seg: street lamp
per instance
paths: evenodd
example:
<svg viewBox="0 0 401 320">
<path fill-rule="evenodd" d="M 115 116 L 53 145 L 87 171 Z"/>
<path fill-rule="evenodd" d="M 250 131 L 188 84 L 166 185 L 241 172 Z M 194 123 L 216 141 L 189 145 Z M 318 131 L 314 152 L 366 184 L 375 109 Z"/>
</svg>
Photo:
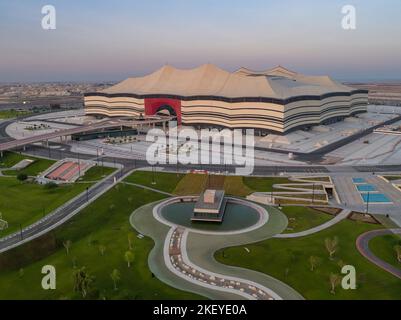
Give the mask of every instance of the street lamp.
<svg viewBox="0 0 401 320">
<path fill-rule="evenodd" d="M 86 187 L 86 195 L 87 203 L 89 200 L 89 190 L 88 192 L 89 187 Z"/>
<path fill-rule="evenodd" d="M 368 214 L 369 210 L 369 206 L 370 196 L 370 192 L 368 192 L 367 195 L 367 203 L 366 201 L 367 205 L 366 210 L 366 214 Z"/>
<path fill-rule="evenodd" d="M 154 165 L 152 165 L 152 185 L 155 185 L 156 184 L 155 179 Z"/>
</svg>

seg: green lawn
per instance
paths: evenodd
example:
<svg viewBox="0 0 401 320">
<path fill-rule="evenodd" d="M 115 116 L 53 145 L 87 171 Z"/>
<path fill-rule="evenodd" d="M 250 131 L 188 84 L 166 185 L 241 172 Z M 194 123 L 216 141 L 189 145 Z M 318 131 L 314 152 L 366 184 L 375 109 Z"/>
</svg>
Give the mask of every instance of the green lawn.
<svg viewBox="0 0 401 320">
<path fill-rule="evenodd" d="M 320 225 L 332 219 L 333 216 L 314 209 L 308 207 L 292 206 L 286 206 L 288 207 L 283 207 L 281 211 L 288 217 L 289 223 L 287 228 L 286 233 L 293 233 L 302 231 L 310 229 Z"/>
<path fill-rule="evenodd" d="M 252 192 L 269 192 L 273 191 L 273 185 L 276 184 L 285 184 L 289 183 L 293 184 L 294 182 L 289 180 L 288 178 L 270 177 L 243 177 L 243 183 L 250 189 L 254 191 Z"/>
<path fill-rule="evenodd" d="M 27 159 L 31 159 L 35 160 L 36 158 L 13 152 L 9 152 L 7 151 L 3 153 L 3 157 L 0 157 L 0 167 L 3 168 L 9 168 L 13 166 L 22 160 Z"/>
<path fill-rule="evenodd" d="M 18 174 L 23 173 L 29 176 L 36 176 L 43 172 L 56 162 L 56 161 L 45 159 L 36 159 L 32 164 L 25 168 L 20 170 L 4 170 L 2 174 L 12 176 L 17 176 Z M 23 158 L 27 160 L 27 157 Z"/>
<path fill-rule="evenodd" d="M 22 111 L 18 111 L 13 109 L 9 110 L 4 110 L 0 111 L 0 119 L 8 119 L 15 118 L 21 116 L 32 114 L 32 112 L 27 110 Z"/>
<path fill-rule="evenodd" d="M 216 258 L 222 263 L 251 269 L 268 274 L 290 285 L 307 299 L 401 299 L 401 281 L 385 271 L 380 269 L 360 255 L 355 246 L 355 241 L 360 234 L 378 228 L 378 226 L 345 220 L 326 230 L 310 236 L 293 239 L 271 239 L 255 244 L 245 246 L 250 250 L 249 254 L 242 246 L 225 249 L 223 258 L 222 251 L 216 252 Z M 337 286 L 336 295 L 330 294 L 330 286 L 329 277 L 331 273 L 340 274 L 342 264 L 349 264 L 355 266 L 357 273 L 357 290 L 344 290 Z M 335 236 L 339 237 L 339 247 L 334 260 L 330 260 L 324 244 L 325 238 L 331 238 Z M 319 260 L 317 268 L 312 272 L 309 263 L 310 256 L 316 256 Z"/>
<path fill-rule="evenodd" d="M 202 192 L 203 192 L 207 185 L 207 180 L 208 178 L 206 174 L 187 174 L 180 180 L 173 192 L 174 194 L 181 195 L 198 195 Z"/>
<path fill-rule="evenodd" d="M 34 162 L 30 165 L 24 169 L 20 170 L 3 170 L 3 174 L 6 175 L 15 176 L 21 173 L 27 174 L 29 176 L 35 176 L 44 171 L 57 161 L 42 158 L 38 158 L 17 153 L 13 152 L 5 152 L 2 158 L 0 158 L 0 168 L 10 168 L 21 161 L 27 159 L 34 160 Z"/>
<path fill-rule="evenodd" d="M 8 229 L 0 231 L 0 237 L 10 234 L 20 229 L 20 224 L 24 227 L 30 225 L 66 202 L 83 192 L 95 182 L 101 180 L 104 176 L 112 173 L 116 169 L 104 167 L 91 167 L 80 180 L 81 183 L 60 185 L 55 188 L 47 188 L 46 186 L 33 183 L 21 182 L 13 177 L 0 177 L 0 211 L 9 225 Z M 40 161 L 34 163 L 25 170 L 31 169 L 37 163 L 44 166 L 45 160 L 40 159 Z M 39 166 L 34 167 L 39 171 Z"/>
<path fill-rule="evenodd" d="M 376 256 L 390 264 L 396 267 L 401 269 L 401 263 L 397 260 L 397 256 L 394 247 L 397 245 L 401 245 L 401 237 L 398 235 L 383 235 L 385 236 L 374 237 L 369 243 L 369 247 Z"/>
<path fill-rule="evenodd" d="M 178 174 L 174 173 L 154 172 L 154 180 L 155 184 L 152 184 L 153 180 L 153 173 L 146 171 L 136 171 L 124 180 L 127 182 L 138 184 L 146 186 L 166 192 L 171 193 L 173 192 L 177 185 L 181 180 L 185 176 L 182 174 Z"/>
<path fill-rule="evenodd" d="M 92 167 L 86 171 L 84 176 L 78 179 L 79 182 L 96 182 L 101 180 L 107 176 L 113 173 L 116 169 L 114 168 L 98 166 L 94 166 Z"/>
<path fill-rule="evenodd" d="M 139 239 L 134 237 L 134 249 L 135 259 L 130 269 L 124 259 L 124 255 L 128 248 L 128 233 L 135 233 L 128 221 L 130 214 L 137 208 L 145 204 L 161 199 L 163 195 L 129 185 L 119 184 L 67 223 L 54 232 L 57 245 L 53 252 L 45 258 L 35 262 L 31 261 L 26 262 L 22 265 L 16 265 L 10 270 L 0 270 L 0 299 L 81 299 L 81 295 L 73 291 L 73 284 L 74 260 L 76 268 L 84 266 L 95 278 L 88 297 L 94 299 L 190 299 L 199 299 L 199 296 L 177 290 L 164 284 L 152 275 L 148 268 L 147 260 L 148 255 L 154 244 L 152 240 L 148 238 Z M 42 276 L 41 272 L 42 265 L 55 265 L 57 272 L 57 290 L 43 291 L 40 286 Z M 28 247 L 22 247 L 0 256 L 0 266 L 3 258 L 9 265 L 11 261 L 21 261 Z M 118 283 L 118 290 L 114 290 L 110 275 L 114 268 L 121 272 L 121 279 Z M 30 244 L 30 252 L 35 250 L 35 257 L 41 255 L 42 239 Z M 73 243 L 68 256 L 61 243 L 69 239 Z M 99 253 L 98 245 L 104 245 L 106 249 L 104 256 Z M 20 278 L 18 270 L 23 267 L 24 275 Z"/>
<path fill-rule="evenodd" d="M 9 228 L 0 232 L 0 237 L 14 232 L 20 229 L 20 224 L 24 227 L 29 225 L 41 218 L 85 190 L 90 184 L 87 183 L 61 186 L 50 189 L 43 185 L 21 182 L 13 177 L 0 177 L 0 210 L 5 220 L 9 223 Z"/>
</svg>

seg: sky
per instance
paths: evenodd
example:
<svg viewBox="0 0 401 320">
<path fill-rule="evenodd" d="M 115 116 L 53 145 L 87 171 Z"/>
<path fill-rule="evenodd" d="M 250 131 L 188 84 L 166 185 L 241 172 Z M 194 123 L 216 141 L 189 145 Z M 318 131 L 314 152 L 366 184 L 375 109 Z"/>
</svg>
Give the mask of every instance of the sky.
<svg viewBox="0 0 401 320">
<path fill-rule="evenodd" d="M 310 74 L 326 74 L 344 81 L 401 80 L 401 0 L 319 0 L 282 0 L 278 1 L 262 0 L 90 0 L 0 0 L 0 82 L 81 81 L 116 81 L 135 76 L 141 76 L 154 71 L 167 63 L 180 68 L 192 68 L 208 62 L 232 72 L 242 66 L 257 70 L 262 70 L 280 65 L 299 72 Z M 344 15 L 340 11 L 344 5 L 353 5 L 356 9 L 356 30 L 345 30 L 340 26 Z M 41 12 L 43 5 L 53 5 L 56 10 L 56 30 L 43 30 L 41 23 L 44 16 Z"/>
</svg>

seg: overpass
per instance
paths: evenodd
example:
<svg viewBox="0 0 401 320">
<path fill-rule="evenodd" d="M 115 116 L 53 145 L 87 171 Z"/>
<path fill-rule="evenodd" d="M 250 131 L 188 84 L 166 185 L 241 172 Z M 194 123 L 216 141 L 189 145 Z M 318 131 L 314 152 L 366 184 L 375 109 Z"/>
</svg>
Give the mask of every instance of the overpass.
<svg viewBox="0 0 401 320">
<path fill-rule="evenodd" d="M 129 120 L 119 119 L 107 120 L 92 124 L 62 130 L 58 130 L 54 132 L 38 135 L 16 140 L 5 142 L 0 144 L 0 150 L 1 156 L 3 156 L 3 152 L 9 150 L 24 147 L 31 144 L 44 141 L 48 142 L 50 140 L 58 138 L 62 139 L 72 135 L 82 133 L 89 132 L 97 130 L 101 130 L 118 127 L 136 127 L 149 126 L 158 124 L 162 124 L 164 128 L 168 122 L 174 119 L 174 117 L 167 116 L 165 117 L 146 117 L 142 120 Z"/>
</svg>

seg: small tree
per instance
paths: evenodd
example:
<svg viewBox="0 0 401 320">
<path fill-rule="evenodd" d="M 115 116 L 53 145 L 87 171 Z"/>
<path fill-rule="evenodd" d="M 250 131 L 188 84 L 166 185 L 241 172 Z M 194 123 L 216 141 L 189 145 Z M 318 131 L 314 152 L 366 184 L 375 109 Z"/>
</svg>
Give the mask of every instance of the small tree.
<svg viewBox="0 0 401 320">
<path fill-rule="evenodd" d="M 325 240 L 325 246 L 329 254 L 330 259 L 333 260 L 333 257 L 336 252 L 338 248 L 338 237 L 334 237 L 333 239 L 327 238 Z"/>
<path fill-rule="evenodd" d="M 329 291 L 333 294 L 337 293 L 335 291 L 335 290 L 338 285 L 339 284 L 341 279 L 340 275 L 331 273 L 333 274 L 330 274 L 330 278 L 331 291 Z"/>
<path fill-rule="evenodd" d="M 401 264 L 401 245 L 396 245 L 394 248 L 394 249 L 396 253 L 398 262 L 400 262 Z"/>
<path fill-rule="evenodd" d="M 126 263 L 127 261 L 128 268 L 130 268 L 131 264 L 134 260 L 135 257 L 133 252 L 131 251 L 126 251 L 124 256 Z"/>
<path fill-rule="evenodd" d="M 93 276 L 87 271 L 85 267 L 82 267 L 74 272 L 74 291 L 77 292 L 81 293 L 82 297 L 85 298 L 90 288 L 90 287 L 94 280 Z"/>
<path fill-rule="evenodd" d="M 319 262 L 319 258 L 315 256 L 310 256 L 309 258 L 309 262 L 311 267 L 311 271 L 313 272 L 317 266 L 317 265 Z"/>
<path fill-rule="evenodd" d="M 17 175 L 17 179 L 22 182 L 22 181 L 26 181 L 28 178 L 27 174 L 23 173 L 20 173 Z"/>
<path fill-rule="evenodd" d="M 131 232 L 128 235 L 128 246 L 129 250 L 132 250 L 133 249 L 133 245 L 135 237 L 135 234 Z"/>
<path fill-rule="evenodd" d="M 63 246 L 64 246 L 66 250 L 66 253 L 68 256 L 70 248 L 72 244 L 73 243 L 69 240 L 67 240 L 63 242 Z"/>
<path fill-rule="evenodd" d="M 104 256 L 104 254 L 106 250 L 106 246 L 102 245 L 99 245 L 98 248 L 101 255 L 102 256 Z"/>
<path fill-rule="evenodd" d="M 117 282 L 120 281 L 121 277 L 120 272 L 118 269 L 114 269 L 110 275 L 111 279 L 113 280 L 114 286 L 114 290 L 118 290 L 117 286 Z"/>
</svg>

